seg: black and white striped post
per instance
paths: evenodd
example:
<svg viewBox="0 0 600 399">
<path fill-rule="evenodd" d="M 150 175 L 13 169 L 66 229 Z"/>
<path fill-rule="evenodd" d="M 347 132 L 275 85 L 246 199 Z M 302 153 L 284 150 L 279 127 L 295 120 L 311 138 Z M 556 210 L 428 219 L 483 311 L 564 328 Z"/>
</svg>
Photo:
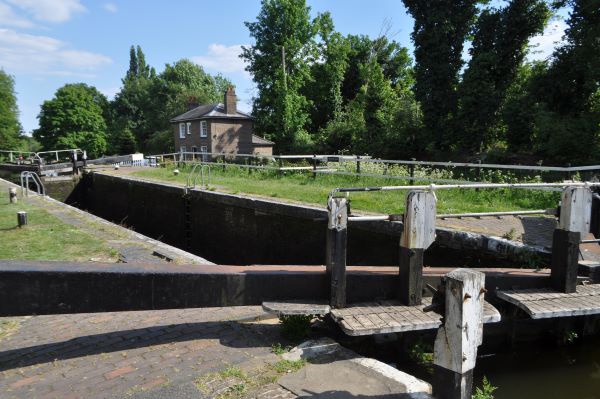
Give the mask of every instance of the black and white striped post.
<svg viewBox="0 0 600 399">
<path fill-rule="evenodd" d="M 14 187 L 10 187 L 9 190 L 9 203 L 13 204 L 17 203 L 17 189 Z"/>
<path fill-rule="evenodd" d="M 330 197 L 328 200 L 328 218 L 326 250 L 326 272 L 328 276 L 330 288 L 330 306 L 334 308 L 343 308 L 346 304 L 346 267 L 347 245 L 347 230 L 348 222 L 347 199 L 343 197 Z"/>
<path fill-rule="evenodd" d="M 435 239 L 436 197 L 432 191 L 412 191 L 407 194 L 405 212 L 403 222 L 403 231 L 400 243 L 400 250 L 399 271 L 400 277 L 399 298 L 402 303 L 409 306 L 421 305 L 422 296 L 423 262 L 424 252 Z"/>
</svg>

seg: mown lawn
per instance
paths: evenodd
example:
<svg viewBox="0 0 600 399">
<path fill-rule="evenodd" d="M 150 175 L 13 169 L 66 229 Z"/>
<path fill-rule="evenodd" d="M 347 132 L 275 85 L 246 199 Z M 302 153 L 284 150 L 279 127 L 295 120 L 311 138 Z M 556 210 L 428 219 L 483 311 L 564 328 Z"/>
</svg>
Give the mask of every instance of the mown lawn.
<svg viewBox="0 0 600 399">
<path fill-rule="evenodd" d="M 220 166 L 212 166 L 211 171 L 211 179 L 209 189 L 231 193 L 257 195 L 325 206 L 328 195 L 334 187 L 359 187 L 389 185 L 405 185 L 409 182 L 395 179 L 350 176 L 318 175 L 314 180 L 310 173 L 288 172 L 282 176 L 272 171 L 254 171 L 250 173 L 237 167 L 228 167 L 224 172 Z M 455 213 L 543 209 L 557 206 L 561 193 L 538 190 L 514 189 L 484 189 L 477 191 L 473 189 L 461 189 L 459 190 L 436 190 L 438 201 L 438 213 Z M 350 193 L 352 209 L 387 214 L 403 212 L 406 191 L 376 191 L 365 193 Z M 178 176 L 173 176 L 173 167 L 166 168 L 150 168 L 132 173 L 132 175 L 148 179 L 185 184 L 190 168 L 180 168 L 181 172 Z"/>
<path fill-rule="evenodd" d="M 0 201 L 0 259 L 41 260 L 86 261 L 95 258 L 106 260 L 115 257 L 116 253 L 102 242 L 70 225 L 65 224 L 61 221 L 41 208 L 20 201 L 16 204 L 9 204 L 7 196 Z M 28 215 L 28 225 L 23 228 L 17 228 L 17 211 L 26 211 Z"/>
</svg>

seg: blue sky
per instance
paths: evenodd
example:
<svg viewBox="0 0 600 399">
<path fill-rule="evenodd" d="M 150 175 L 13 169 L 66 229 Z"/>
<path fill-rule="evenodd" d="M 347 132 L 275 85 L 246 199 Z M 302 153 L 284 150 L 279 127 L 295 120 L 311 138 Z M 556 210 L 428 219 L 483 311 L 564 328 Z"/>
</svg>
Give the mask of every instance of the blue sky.
<svg viewBox="0 0 600 399">
<path fill-rule="evenodd" d="M 147 62 L 161 72 L 165 64 L 188 58 L 201 65 L 210 73 L 220 72 L 236 85 L 240 108 L 247 111 L 251 109 L 251 99 L 254 92 L 251 77 L 244 70 L 244 63 L 237 57 L 241 45 L 252 44 L 243 22 L 254 20 L 260 9 L 260 0 L 233 0 L 226 2 L 181 0 L 171 1 L 148 0 L 144 1 L 28 0 L 0 0 L 0 67 L 15 78 L 21 124 L 27 133 L 37 127 L 37 116 L 42 102 L 53 97 L 56 90 L 66 83 L 83 82 L 96 87 L 110 98 L 120 89 L 122 79 L 128 67 L 129 48 L 132 44 L 142 46 Z M 390 25 L 389 34 L 395 40 L 412 49 L 410 38 L 413 22 L 406 13 L 401 0 L 307 0 L 314 16 L 319 12 L 330 11 L 337 29 L 344 34 L 365 34 L 374 37 L 381 33 L 383 26 Z M 535 38 L 539 51 L 532 58 L 545 58 L 564 32 L 564 21 L 554 19 L 542 36 Z"/>
</svg>

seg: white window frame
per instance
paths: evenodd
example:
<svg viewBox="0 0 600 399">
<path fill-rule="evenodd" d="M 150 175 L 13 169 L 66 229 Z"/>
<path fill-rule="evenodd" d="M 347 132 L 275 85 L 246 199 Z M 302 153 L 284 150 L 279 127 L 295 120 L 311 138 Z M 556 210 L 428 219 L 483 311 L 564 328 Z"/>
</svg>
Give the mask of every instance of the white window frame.
<svg viewBox="0 0 600 399">
<path fill-rule="evenodd" d="M 185 139 L 186 128 L 185 123 L 179 123 L 179 137 L 183 139 L 184 137 Z"/>
<path fill-rule="evenodd" d="M 208 146 L 201 146 L 200 149 L 201 156 L 203 161 L 207 161 L 208 159 Z"/>
<path fill-rule="evenodd" d="M 184 153 L 187 152 L 186 146 L 180 146 L 180 153 Z"/>
<path fill-rule="evenodd" d="M 207 122 L 203 120 L 204 121 L 200 121 L 200 137 L 207 137 L 208 135 L 208 133 Z"/>
<path fill-rule="evenodd" d="M 191 133 L 191 124 L 192 126 L 191 122 L 187 122 L 186 125 L 186 129 L 187 135 L 190 135 Z"/>
</svg>

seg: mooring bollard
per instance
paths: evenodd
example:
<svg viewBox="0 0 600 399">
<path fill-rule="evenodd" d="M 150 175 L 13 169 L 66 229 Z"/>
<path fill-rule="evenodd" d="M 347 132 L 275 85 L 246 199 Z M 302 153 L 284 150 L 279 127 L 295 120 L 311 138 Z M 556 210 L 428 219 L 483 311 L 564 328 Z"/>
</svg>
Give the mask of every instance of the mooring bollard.
<svg viewBox="0 0 600 399">
<path fill-rule="evenodd" d="M 326 272 L 329 279 L 330 289 L 330 306 L 334 308 L 343 308 L 346 304 L 346 265 L 347 243 L 347 226 L 348 220 L 347 203 L 347 199 L 342 197 L 331 197 L 328 201 L 328 224 L 326 248 Z"/>
<path fill-rule="evenodd" d="M 19 211 L 18 213 L 17 211 L 17 217 L 18 227 L 20 228 L 28 224 L 27 216 L 27 212 L 23 211 Z"/>
<path fill-rule="evenodd" d="M 468 269 L 457 269 L 444 276 L 445 307 L 443 323 L 438 330 L 434 345 L 434 366 L 433 388 L 435 397 L 439 399 L 472 399 L 473 371 L 475 367 L 478 346 L 482 344 L 483 332 L 483 310 L 485 287 L 485 277 L 483 273 Z"/>
<path fill-rule="evenodd" d="M 16 203 L 17 203 L 17 189 L 13 187 L 9 188 L 9 202 L 13 204 Z"/>
<path fill-rule="evenodd" d="M 403 231 L 400 243 L 399 273 L 400 275 L 399 298 L 402 303 L 409 306 L 420 305 L 422 300 L 423 253 L 435 239 L 436 199 L 432 192 L 420 191 L 410 191 L 407 196 L 403 225 Z"/>
<path fill-rule="evenodd" d="M 580 240 L 590 231 L 591 221 L 592 199 L 593 194 L 588 187 L 568 187 L 563 190 L 561 198 L 561 207 L 559 225 L 555 230 L 553 236 L 551 270 L 551 283 L 553 288 L 564 293 L 572 293 L 576 292 Z"/>
</svg>

